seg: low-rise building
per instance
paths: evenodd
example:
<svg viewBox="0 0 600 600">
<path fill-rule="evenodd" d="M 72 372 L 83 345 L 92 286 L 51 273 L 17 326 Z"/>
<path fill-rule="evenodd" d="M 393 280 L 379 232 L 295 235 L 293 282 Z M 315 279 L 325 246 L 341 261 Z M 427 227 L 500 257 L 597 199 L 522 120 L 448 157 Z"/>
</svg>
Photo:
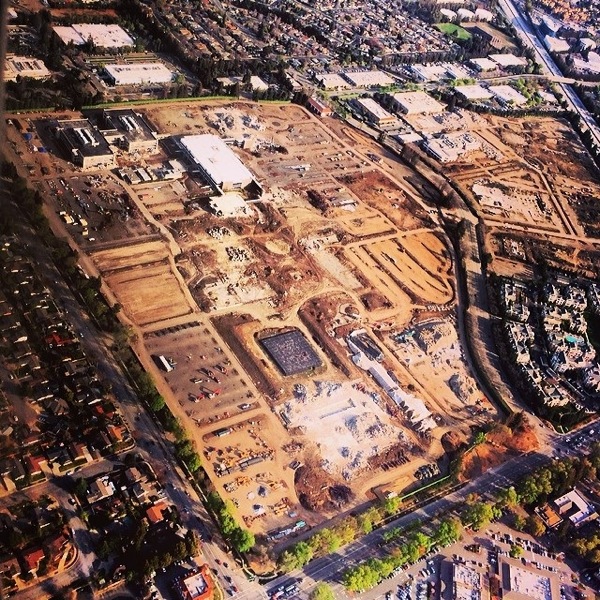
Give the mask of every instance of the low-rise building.
<svg viewBox="0 0 600 600">
<path fill-rule="evenodd" d="M 398 122 L 397 118 L 386 110 L 374 100 L 371 98 L 358 98 L 353 101 L 354 106 L 370 121 L 376 125 L 383 128 L 395 126 Z"/>
<path fill-rule="evenodd" d="M 391 105 L 393 109 L 408 115 L 417 114 L 435 114 L 445 111 L 445 106 L 428 94 L 422 91 L 415 91 L 413 92 L 403 92 L 390 95 Z"/>
<path fill-rule="evenodd" d="M 570 44 L 566 40 L 548 35 L 546 35 L 543 40 L 546 47 L 550 52 L 560 53 L 564 53 L 570 51 Z"/>
<path fill-rule="evenodd" d="M 174 588 L 177 592 L 180 600 L 207 600 L 212 597 L 214 587 L 214 583 L 209 569 L 207 565 L 202 565 L 201 568 L 190 571 L 183 576 L 178 578 L 174 583 Z"/>
<path fill-rule="evenodd" d="M 488 55 L 488 58 L 493 61 L 498 65 L 503 68 L 525 66 L 527 65 L 527 60 L 524 58 L 515 55 L 511 53 L 497 53 Z"/>
<path fill-rule="evenodd" d="M 375 70 L 376 71 L 364 71 L 344 72 L 343 75 L 346 80 L 354 87 L 364 88 L 379 87 L 383 87 L 391 85 L 395 83 L 395 80 L 384 72 Z"/>
<path fill-rule="evenodd" d="M 48 78 L 51 74 L 42 60 L 36 58 L 12 55 L 8 55 L 6 59 L 4 76 L 6 81 L 14 81 L 19 77 L 25 77 L 35 79 L 43 79 Z"/>
<path fill-rule="evenodd" d="M 128 64 L 108 64 L 104 66 L 104 73 L 110 85 L 115 86 L 121 86 L 155 85 L 171 83 L 173 79 L 173 72 L 160 62 L 139 62 Z"/>
<path fill-rule="evenodd" d="M 328 116 L 332 115 L 332 109 L 327 103 L 320 99 L 315 96 L 313 96 L 308 99 L 307 104 L 307 108 L 316 115 L 321 117 Z"/>
<path fill-rule="evenodd" d="M 157 153 L 159 149 L 157 134 L 151 127 L 142 115 L 131 109 L 111 109 L 113 110 L 103 110 L 101 120 L 100 127 L 102 134 L 107 141 L 124 149 L 129 152 Z"/>
<path fill-rule="evenodd" d="M 351 87 L 350 83 L 339 74 L 335 73 L 325 73 L 315 76 L 320 85 L 326 90 L 340 90 L 347 89 Z"/>
<path fill-rule="evenodd" d="M 486 88 L 478 84 L 472 85 L 463 85 L 455 87 L 455 93 L 460 96 L 466 100 L 470 101 L 477 100 L 486 100 L 492 98 L 493 94 Z"/>
<path fill-rule="evenodd" d="M 75 119 L 73 120 L 62 120 L 56 121 L 55 134 L 58 141 L 65 151 L 69 160 L 73 163 L 85 169 L 114 168 L 115 164 L 115 157 L 106 140 L 96 128 L 86 119 Z"/>
<path fill-rule="evenodd" d="M 480 72 L 486 72 L 493 71 L 497 69 L 499 65 L 494 61 L 488 58 L 474 58 L 469 60 L 469 64 L 475 69 Z"/>
<path fill-rule="evenodd" d="M 553 504 L 560 516 L 564 519 L 568 519 L 575 527 L 579 527 L 584 524 L 598 519 L 598 514 L 593 505 L 586 500 L 575 488 L 566 494 L 554 500 Z"/>
<path fill-rule="evenodd" d="M 184 136 L 179 141 L 180 145 L 189 159 L 200 171 L 210 184 L 222 193 L 230 191 L 241 191 L 254 184 L 258 186 L 252 174 L 237 156 L 221 138 L 211 134 Z"/>
<path fill-rule="evenodd" d="M 535 568 L 526 566 L 516 560 L 503 556 L 499 561 L 499 572 L 501 591 L 501 597 L 505 600 L 560 600 L 560 580 L 554 575 L 547 571 L 541 571 Z"/>
<path fill-rule="evenodd" d="M 121 27 L 115 24 L 101 24 L 81 23 L 68 26 L 54 26 L 53 31 L 65 45 L 74 44 L 72 45 L 79 46 L 90 43 L 95 47 L 108 49 L 117 48 L 132 47 L 135 43 L 132 37 Z"/>
<path fill-rule="evenodd" d="M 496 86 L 490 86 L 489 90 L 498 100 L 502 104 L 506 106 L 520 106 L 527 103 L 527 98 L 512 87 L 508 85 L 498 85 Z"/>
<path fill-rule="evenodd" d="M 462 133 L 445 134 L 435 138 L 430 138 L 425 141 L 423 146 L 426 151 L 439 161 L 443 163 L 453 162 L 464 156 L 481 148 L 481 140 L 473 133 L 466 132 Z"/>
</svg>

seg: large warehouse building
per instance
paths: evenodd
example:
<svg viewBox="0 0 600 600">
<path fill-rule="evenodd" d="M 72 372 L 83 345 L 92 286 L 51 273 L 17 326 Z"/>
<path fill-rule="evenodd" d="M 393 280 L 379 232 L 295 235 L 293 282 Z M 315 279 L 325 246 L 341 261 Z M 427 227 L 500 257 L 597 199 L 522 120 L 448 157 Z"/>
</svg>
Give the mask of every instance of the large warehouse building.
<svg viewBox="0 0 600 600">
<path fill-rule="evenodd" d="M 69 26 L 56 26 L 52 29 L 65 45 L 69 45 L 71 43 L 76 46 L 81 46 L 91 41 L 94 46 L 101 48 L 121 48 L 134 46 L 135 42 L 123 28 L 115 24 L 76 24 Z"/>
<path fill-rule="evenodd" d="M 109 84 L 114 86 L 131 85 L 163 84 L 170 83 L 173 78 L 173 72 L 160 62 L 142 62 L 144 63 L 121 64 L 107 64 L 104 68 Z"/>
<path fill-rule="evenodd" d="M 258 185 L 252 174 L 221 138 L 211 134 L 185 136 L 180 139 L 180 143 L 187 156 L 200 170 L 203 176 L 218 190 L 222 192 L 245 190 L 253 184 Z"/>
</svg>

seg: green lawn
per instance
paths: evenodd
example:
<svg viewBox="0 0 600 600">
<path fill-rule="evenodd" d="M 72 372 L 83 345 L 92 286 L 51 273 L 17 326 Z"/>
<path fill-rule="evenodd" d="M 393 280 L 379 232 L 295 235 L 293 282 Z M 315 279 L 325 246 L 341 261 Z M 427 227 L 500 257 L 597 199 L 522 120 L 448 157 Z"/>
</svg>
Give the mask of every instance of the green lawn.
<svg viewBox="0 0 600 600">
<path fill-rule="evenodd" d="M 435 25 L 437 29 L 449 36 L 458 40 L 469 40 L 472 36 L 468 31 L 461 27 L 452 23 L 439 23 Z"/>
</svg>

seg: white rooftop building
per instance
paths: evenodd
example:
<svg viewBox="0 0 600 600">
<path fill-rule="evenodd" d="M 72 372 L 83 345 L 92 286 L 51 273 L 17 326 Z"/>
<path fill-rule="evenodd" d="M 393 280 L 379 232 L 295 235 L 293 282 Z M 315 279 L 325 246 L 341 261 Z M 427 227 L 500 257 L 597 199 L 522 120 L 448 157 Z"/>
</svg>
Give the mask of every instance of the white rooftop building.
<svg viewBox="0 0 600 600">
<path fill-rule="evenodd" d="M 468 9 L 464 8 L 459 8 L 457 12 L 458 16 L 461 21 L 469 21 L 474 20 L 475 16 L 474 12 Z"/>
<path fill-rule="evenodd" d="M 561 516 L 568 518 L 576 528 L 587 522 L 598 519 L 598 515 L 594 508 L 594 506 L 585 500 L 575 488 L 571 491 L 555 500 L 554 504 Z"/>
<path fill-rule="evenodd" d="M 160 62 L 138 62 L 140 63 L 122 64 L 108 64 L 103 68 L 111 85 L 117 86 L 124 85 L 161 84 L 170 83 L 173 79 L 173 72 Z"/>
<path fill-rule="evenodd" d="M 445 106 L 428 94 L 422 91 L 416 91 L 414 92 L 404 92 L 391 95 L 393 107 L 405 114 L 427 114 L 444 112 Z"/>
<path fill-rule="evenodd" d="M 252 174 L 221 138 L 211 134 L 183 136 L 179 142 L 187 155 L 200 169 L 202 173 L 209 181 L 213 185 L 222 192 L 244 189 L 254 182 L 254 178 Z"/>
<path fill-rule="evenodd" d="M 480 85 L 476 84 L 474 85 L 463 85 L 455 87 L 455 92 L 463 97 L 468 100 L 483 100 L 492 98 L 493 94 L 487 89 Z"/>
<path fill-rule="evenodd" d="M 510 53 L 499 53 L 497 54 L 492 54 L 488 55 L 489 59 L 497 63 L 499 66 L 504 68 L 512 66 L 527 66 L 527 60 L 523 58 Z"/>
<path fill-rule="evenodd" d="M 424 145 L 424 149 L 441 162 L 444 163 L 453 162 L 465 155 L 481 148 L 481 141 L 475 134 L 468 132 L 448 134 L 442 135 L 436 138 L 427 139 Z"/>
<path fill-rule="evenodd" d="M 336 73 L 325 73 L 317 75 L 317 79 L 323 88 L 327 90 L 344 89 L 348 89 L 350 86 L 349 82 L 345 80 L 342 76 Z"/>
<path fill-rule="evenodd" d="M 480 21 L 492 21 L 494 18 L 494 13 L 485 9 L 481 8 L 477 8 L 475 12 L 475 18 Z"/>
<path fill-rule="evenodd" d="M 396 81 L 386 74 L 380 71 L 359 71 L 357 72 L 344 72 L 344 76 L 350 83 L 353 87 L 374 87 L 393 85 Z"/>
<path fill-rule="evenodd" d="M 500 85 L 496 86 L 490 86 L 489 90 L 501 103 L 519 106 L 527 103 L 527 98 L 509 85 Z"/>
<path fill-rule="evenodd" d="M 481 72 L 492 71 L 498 69 L 498 63 L 488 58 L 474 58 L 469 61 L 472 66 L 477 70 Z"/>
<path fill-rule="evenodd" d="M 75 24 L 71 26 L 56 26 L 52 28 L 65 45 L 72 43 L 77 46 L 82 45 L 90 41 L 96 46 L 103 48 L 118 48 L 132 46 L 134 45 L 134 41 L 124 29 L 118 25 L 114 24 Z"/>
<path fill-rule="evenodd" d="M 371 98 L 357 98 L 354 102 L 361 112 L 372 122 L 380 126 L 391 126 L 397 124 L 397 118 L 386 110 L 374 100 Z"/>
<path fill-rule="evenodd" d="M 443 8 L 439 10 L 441 14 L 451 20 L 453 20 L 457 17 L 457 13 L 451 9 Z"/>
<path fill-rule="evenodd" d="M 438 64 L 418 64 L 410 67 L 411 72 L 417 81 L 426 82 L 444 80 L 447 76 L 447 70 L 445 66 Z"/>
<path fill-rule="evenodd" d="M 598 53 L 589 51 L 588 55 L 587 60 L 577 57 L 578 56 L 573 57 L 573 65 L 575 69 L 582 71 L 587 71 L 591 73 L 600 73 L 600 56 Z"/>
<path fill-rule="evenodd" d="M 547 48 L 550 52 L 562 53 L 570 51 L 570 45 L 566 40 L 548 35 L 544 36 L 544 43 Z"/>
</svg>

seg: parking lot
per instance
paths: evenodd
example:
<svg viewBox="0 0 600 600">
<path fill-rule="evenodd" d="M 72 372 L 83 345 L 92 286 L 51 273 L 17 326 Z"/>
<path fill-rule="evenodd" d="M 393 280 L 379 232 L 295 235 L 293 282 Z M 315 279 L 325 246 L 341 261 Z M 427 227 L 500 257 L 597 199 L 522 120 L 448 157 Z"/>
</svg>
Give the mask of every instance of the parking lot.
<svg viewBox="0 0 600 600">
<path fill-rule="evenodd" d="M 203 463 L 216 486 L 233 502 L 246 526 L 257 531 L 264 531 L 281 525 L 282 518 L 288 520 L 297 501 L 293 486 L 293 469 L 288 469 L 286 456 L 276 457 L 275 450 L 281 446 L 281 425 L 265 407 L 264 402 L 251 389 L 245 375 L 241 373 L 233 356 L 221 346 L 209 325 L 195 321 L 158 330 L 146 335 L 144 343 L 159 365 L 158 357 L 164 356 L 173 370 L 162 373 L 192 425 L 192 430 L 199 449 L 203 454 Z"/>
<path fill-rule="evenodd" d="M 580 597 L 570 567 L 563 562 L 563 555 L 551 552 L 543 545 L 527 534 L 515 531 L 499 523 L 494 523 L 492 527 L 485 532 L 476 533 L 465 530 L 461 541 L 444 549 L 443 553 L 433 555 L 405 569 L 399 569 L 370 592 L 363 595 L 370 600 L 380 599 L 391 600 L 451 600 L 453 596 L 453 563 L 463 565 L 470 571 L 477 573 L 487 588 L 491 575 L 499 575 L 498 562 L 504 557 L 508 557 L 512 544 L 520 545 L 525 553 L 517 560 L 525 567 L 539 571 L 541 577 L 548 576 L 556 578 L 561 590 L 561 600 L 576 600 Z"/>
<path fill-rule="evenodd" d="M 188 414 L 200 428 L 243 412 L 248 409 L 240 407 L 255 401 L 247 382 L 224 352 L 213 333 L 206 327 L 197 322 L 154 331 L 146 336 L 146 344 L 149 352 L 155 356 L 163 355 L 168 357 L 175 367 L 173 372 L 163 374 Z"/>
</svg>

